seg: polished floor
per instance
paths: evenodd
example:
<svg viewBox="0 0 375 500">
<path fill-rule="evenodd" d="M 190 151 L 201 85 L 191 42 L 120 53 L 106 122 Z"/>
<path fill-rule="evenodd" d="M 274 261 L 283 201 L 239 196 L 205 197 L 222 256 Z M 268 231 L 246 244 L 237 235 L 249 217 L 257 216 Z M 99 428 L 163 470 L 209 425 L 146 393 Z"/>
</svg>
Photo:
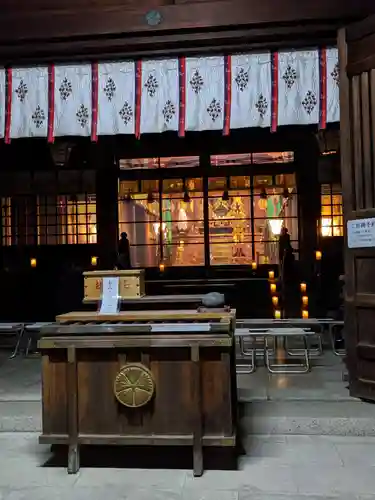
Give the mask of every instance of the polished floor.
<svg viewBox="0 0 375 500">
<path fill-rule="evenodd" d="M 311 360 L 311 372 L 304 374 L 271 374 L 266 370 L 264 366 L 259 366 L 255 372 L 251 374 L 238 375 L 238 393 L 241 401 L 284 400 L 293 400 L 342 401 L 351 400 L 348 389 L 348 384 L 344 381 L 345 367 L 342 359 L 327 351 L 321 356 Z"/>
<path fill-rule="evenodd" d="M 38 444 L 36 433 L 0 433 L 0 500 L 103 500 L 202 500 L 375 500 L 375 438 L 316 436 L 255 436 L 247 443 L 248 454 L 240 459 L 238 470 L 207 470 L 201 478 L 194 478 L 188 468 L 167 469 L 160 466 L 152 469 L 125 468 L 118 464 L 110 468 L 99 468 L 88 464 L 76 475 L 68 475 L 65 468 L 60 465 L 52 467 L 47 465 L 51 455 L 49 448 Z"/>
<path fill-rule="evenodd" d="M 342 380 L 345 369 L 342 359 L 328 351 L 322 356 L 311 360 L 312 368 L 310 373 L 297 375 L 270 375 L 263 366 L 259 366 L 254 374 L 237 375 L 239 400 L 243 401 L 286 400 L 301 400 L 340 401 L 351 400 L 346 383 Z M 10 352 L 0 352 L 0 401 L 37 401 L 41 399 L 41 381 L 40 358 L 24 358 L 20 356 L 14 359 L 8 359 Z"/>
<path fill-rule="evenodd" d="M 0 500 L 76 500 L 154 500 L 375 500 L 375 419 L 374 406 L 350 399 L 346 383 L 342 379 L 344 367 L 340 359 L 328 352 L 314 361 L 311 373 L 303 375 L 269 375 L 262 366 L 253 374 L 237 376 L 240 399 L 252 402 L 244 407 L 248 413 L 243 416 L 242 425 L 250 425 L 243 440 L 245 454 L 239 458 L 238 470 L 207 470 L 202 478 L 194 478 L 188 466 L 179 467 L 176 455 L 171 469 L 164 466 L 164 450 L 153 468 L 141 469 L 119 463 L 103 467 L 88 461 L 76 476 L 68 476 L 63 463 L 52 463 L 50 447 L 38 445 L 38 433 L 40 429 L 40 358 L 8 360 L 7 353 L 0 354 L 0 430 L 35 431 L 31 432 L 0 432 Z M 36 426 L 29 408 L 35 406 L 38 410 Z M 367 422 L 368 428 L 359 429 L 361 415 Z M 355 422 L 350 428 L 348 421 Z"/>
</svg>

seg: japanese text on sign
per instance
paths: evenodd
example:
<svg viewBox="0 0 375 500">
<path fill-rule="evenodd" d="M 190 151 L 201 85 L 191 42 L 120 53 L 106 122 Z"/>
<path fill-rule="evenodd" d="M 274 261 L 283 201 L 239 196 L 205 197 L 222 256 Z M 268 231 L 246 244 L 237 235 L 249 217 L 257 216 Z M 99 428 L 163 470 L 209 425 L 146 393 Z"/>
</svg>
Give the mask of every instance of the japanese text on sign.
<svg viewBox="0 0 375 500">
<path fill-rule="evenodd" d="M 347 222 L 348 246 L 350 248 L 368 248 L 375 247 L 375 218 L 368 218 L 366 219 L 362 219 L 352 220 Z"/>
<path fill-rule="evenodd" d="M 118 312 L 119 308 L 119 277 L 104 277 L 103 280 L 102 299 L 101 297 L 100 314 L 114 314 Z"/>
</svg>

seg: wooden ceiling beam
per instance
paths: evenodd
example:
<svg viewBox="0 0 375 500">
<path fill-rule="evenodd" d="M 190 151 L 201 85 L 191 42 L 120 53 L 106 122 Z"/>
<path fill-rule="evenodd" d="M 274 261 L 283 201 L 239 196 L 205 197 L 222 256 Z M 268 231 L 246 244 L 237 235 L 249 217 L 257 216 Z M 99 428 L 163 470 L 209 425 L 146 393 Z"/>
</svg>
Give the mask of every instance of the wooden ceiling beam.
<svg viewBox="0 0 375 500">
<path fill-rule="evenodd" d="M 114 7 L 105 7 L 99 3 L 90 7 L 80 7 L 80 0 L 76 1 L 76 6 L 64 10 L 64 0 L 55 3 L 55 10 L 39 10 L 34 7 L 34 2 L 30 2 L 30 11 L 17 10 L 17 0 L 14 0 L 14 8 L 7 7 L 0 16 L 0 41 L 18 43 L 22 40 L 41 40 L 72 37 L 103 36 L 111 36 L 126 33 L 148 33 L 149 35 L 173 30 L 193 29 L 197 31 L 223 26 L 245 26 L 281 23 L 324 21 L 359 19 L 375 12 L 374 0 L 261 0 L 246 0 L 194 1 L 187 3 L 175 3 L 158 7 L 157 9 L 161 16 L 161 23 L 155 26 L 149 26 L 146 21 L 147 7 L 143 4 L 136 9 L 133 2 L 128 7 L 126 2 Z"/>
<path fill-rule="evenodd" d="M 241 51 L 261 51 L 303 48 L 309 46 L 324 46 L 335 45 L 335 34 L 339 24 L 326 24 L 298 25 L 294 26 L 250 29 L 227 30 L 179 34 L 180 33 L 148 35 L 143 37 L 133 35 L 124 37 L 96 38 L 85 40 L 69 40 L 35 42 L 24 44 L 0 44 L 0 65 L 58 62 L 81 60 L 93 60 L 99 57 L 103 60 L 107 59 L 138 58 L 221 53 L 233 53 Z"/>
</svg>

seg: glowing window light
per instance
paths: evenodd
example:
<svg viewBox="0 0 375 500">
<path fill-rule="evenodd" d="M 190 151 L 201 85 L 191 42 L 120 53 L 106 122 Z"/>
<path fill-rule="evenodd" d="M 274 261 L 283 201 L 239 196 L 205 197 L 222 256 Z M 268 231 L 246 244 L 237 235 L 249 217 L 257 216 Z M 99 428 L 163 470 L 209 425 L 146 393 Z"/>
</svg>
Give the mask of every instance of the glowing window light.
<svg viewBox="0 0 375 500">
<path fill-rule="evenodd" d="M 283 219 L 268 219 L 269 224 L 273 235 L 275 236 L 279 236 L 281 232 L 282 227 L 284 222 Z"/>
<path fill-rule="evenodd" d="M 332 236 L 332 218 L 322 218 L 321 221 L 321 235 L 324 237 L 328 237 Z"/>
</svg>

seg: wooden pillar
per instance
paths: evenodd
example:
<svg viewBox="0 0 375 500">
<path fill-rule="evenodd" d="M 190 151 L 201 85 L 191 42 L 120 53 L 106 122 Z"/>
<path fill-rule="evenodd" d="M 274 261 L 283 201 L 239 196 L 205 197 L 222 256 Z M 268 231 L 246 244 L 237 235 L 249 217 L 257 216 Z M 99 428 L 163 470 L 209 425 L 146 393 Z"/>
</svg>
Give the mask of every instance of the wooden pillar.
<svg viewBox="0 0 375 500">
<path fill-rule="evenodd" d="M 92 149 L 95 156 L 96 170 L 96 206 L 97 228 L 97 240 L 99 263 L 99 269 L 113 269 L 116 263 L 118 239 L 118 166 L 115 160 L 114 149 L 110 147 L 98 145 Z"/>
<path fill-rule="evenodd" d="M 303 279 L 312 282 L 315 269 L 315 254 L 318 244 L 318 231 L 317 227 L 320 216 L 320 187 L 318 177 L 319 148 L 315 135 L 312 133 L 303 137 L 302 135 L 295 152 L 297 186 L 299 205 L 299 233 L 301 270 Z"/>
</svg>

